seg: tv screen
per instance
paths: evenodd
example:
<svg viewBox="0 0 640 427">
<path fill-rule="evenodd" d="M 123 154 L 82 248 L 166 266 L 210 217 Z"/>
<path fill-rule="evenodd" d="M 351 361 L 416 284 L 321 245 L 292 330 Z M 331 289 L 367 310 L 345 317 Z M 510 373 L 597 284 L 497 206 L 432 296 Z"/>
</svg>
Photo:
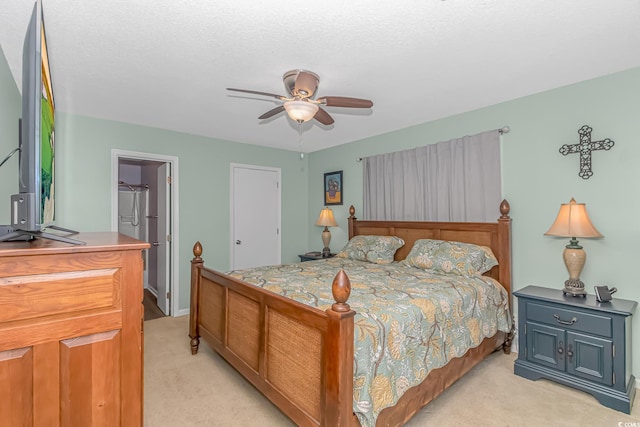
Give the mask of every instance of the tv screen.
<svg viewBox="0 0 640 427">
<path fill-rule="evenodd" d="M 55 140 L 55 105 L 41 1 L 35 3 L 24 42 L 23 51 L 21 139 L 20 144 L 19 177 L 19 194 L 12 196 L 12 226 L 16 229 L 28 231 L 41 231 L 55 222 L 55 170 L 54 166 Z"/>
<path fill-rule="evenodd" d="M 48 228 L 71 234 L 78 232 L 54 225 L 55 215 L 55 106 L 53 86 L 50 68 L 41 0 L 37 0 L 34 5 L 23 46 L 22 93 L 22 116 L 20 123 L 19 193 L 11 196 L 11 228 L 3 227 L 0 242 L 14 240 L 30 240 L 38 237 L 75 244 L 85 244 L 84 242 L 43 231 Z"/>
</svg>

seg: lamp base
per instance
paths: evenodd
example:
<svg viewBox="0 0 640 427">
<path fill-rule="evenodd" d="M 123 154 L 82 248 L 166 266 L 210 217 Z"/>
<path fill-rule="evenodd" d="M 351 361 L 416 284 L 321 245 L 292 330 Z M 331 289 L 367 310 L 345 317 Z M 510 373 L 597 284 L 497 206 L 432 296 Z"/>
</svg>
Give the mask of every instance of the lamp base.
<svg viewBox="0 0 640 427">
<path fill-rule="evenodd" d="M 563 295 L 570 295 L 574 297 L 579 296 L 586 297 L 587 294 L 584 288 L 584 284 L 581 280 L 577 279 L 569 279 L 565 281 L 565 286 L 563 290 Z"/>
<path fill-rule="evenodd" d="M 586 292 L 584 289 L 584 283 L 579 278 L 586 259 L 586 254 L 585 252 L 575 239 L 571 239 L 570 245 L 566 246 L 563 252 L 563 258 L 567 269 L 569 273 L 569 279 L 565 281 L 565 286 L 563 290 L 563 295 L 569 294 L 573 296 L 579 296 L 586 297 Z"/>
<path fill-rule="evenodd" d="M 322 256 L 325 258 L 330 257 L 330 250 L 329 245 L 331 238 L 331 234 L 327 226 L 326 225 L 322 233 L 322 239 L 324 246 L 322 253 Z"/>
</svg>

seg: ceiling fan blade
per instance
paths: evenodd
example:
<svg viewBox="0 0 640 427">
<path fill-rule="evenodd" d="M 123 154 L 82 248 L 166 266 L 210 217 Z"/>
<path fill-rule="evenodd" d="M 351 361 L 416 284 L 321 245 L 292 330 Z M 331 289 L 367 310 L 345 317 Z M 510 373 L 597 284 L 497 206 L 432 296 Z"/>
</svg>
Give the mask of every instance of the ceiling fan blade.
<svg viewBox="0 0 640 427">
<path fill-rule="evenodd" d="M 334 119 L 323 109 L 319 108 L 314 117 L 317 121 L 324 125 L 330 125 L 334 123 Z"/>
<path fill-rule="evenodd" d="M 343 107 L 350 108 L 369 108 L 373 106 L 373 102 L 370 100 L 356 98 L 335 96 L 326 96 L 316 100 L 327 106 Z"/>
<path fill-rule="evenodd" d="M 298 74 L 295 81 L 294 94 L 304 98 L 312 97 L 315 93 L 317 89 L 319 80 L 315 74 L 301 70 Z"/>
<path fill-rule="evenodd" d="M 250 90 L 241 89 L 233 88 L 227 88 L 227 90 L 246 93 L 261 95 L 272 97 L 282 100 L 287 99 L 289 99 L 281 95 L 274 94 L 265 92 Z"/>
<path fill-rule="evenodd" d="M 281 105 L 270 110 L 260 116 L 259 117 L 260 120 L 269 118 L 285 110 L 284 106 Z"/>
</svg>

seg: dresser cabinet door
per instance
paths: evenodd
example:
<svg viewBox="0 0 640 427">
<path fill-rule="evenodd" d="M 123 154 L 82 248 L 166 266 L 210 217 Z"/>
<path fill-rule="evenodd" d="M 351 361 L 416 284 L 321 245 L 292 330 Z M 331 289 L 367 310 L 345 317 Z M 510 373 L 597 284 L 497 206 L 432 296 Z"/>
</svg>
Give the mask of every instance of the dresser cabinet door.
<svg viewBox="0 0 640 427">
<path fill-rule="evenodd" d="M 11 426 L 122 426 L 120 400 L 121 361 L 120 356 L 120 331 L 112 331 L 47 343 L 25 348 L 0 352 L 0 379 L 8 394 L 0 393 L 3 418 L 2 425 Z"/>
</svg>

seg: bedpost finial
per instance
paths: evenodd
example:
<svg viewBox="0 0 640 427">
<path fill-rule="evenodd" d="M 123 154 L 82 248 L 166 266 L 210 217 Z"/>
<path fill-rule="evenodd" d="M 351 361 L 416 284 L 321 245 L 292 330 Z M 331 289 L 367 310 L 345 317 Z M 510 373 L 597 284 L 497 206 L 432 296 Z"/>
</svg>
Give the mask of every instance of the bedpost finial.
<svg viewBox="0 0 640 427">
<path fill-rule="evenodd" d="M 349 208 L 349 211 L 350 217 L 354 218 L 355 216 L 355 208 L 352 204 Z"/>
<path fill-rule="evenodd" d="M 202 254 L 203 250 L 201 243 L 198 240 L 194 245 L 193 249 L 193 253 L 196 258 L 200 258 Z"/>
<path fill-rule="evenodd" d="M 350 306 L 346 302 L 350 296 L 351 288 L 350 281 L 346 273 L 341 269 L 336 275 L 333 281 L 332 286 L 332 293 L 336 303 L 332 305 L 332 309 L 337 312 L 346 312 L 350 310 Z"/>
<path fill-rule="evenodd" d="M 501 218 L 509 218 L 510 206 L 507 200 L 505 199 L 504 198 L 500 205 Z"/>
</svg>

